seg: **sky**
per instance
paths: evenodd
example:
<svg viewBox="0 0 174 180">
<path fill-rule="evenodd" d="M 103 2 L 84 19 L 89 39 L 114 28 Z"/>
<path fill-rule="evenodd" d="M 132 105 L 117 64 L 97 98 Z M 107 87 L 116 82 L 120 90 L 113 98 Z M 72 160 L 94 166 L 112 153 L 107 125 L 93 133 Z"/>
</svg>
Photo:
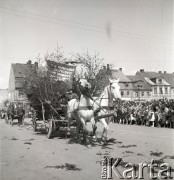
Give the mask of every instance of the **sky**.
<svg viewBox="0 0 174 180">
<path fill-rule="evenodd" d="M 0 0 L 0 89 L 8 88 L 8 83 L 11 63 L 25 63 L 30 59 L 33 63 L 39 54 L 42 58 L 48 52 L 52 52 L 59 45 L 65 53 L 65 57 L 70 57 L 72 53 L 83 53 L 88 49 L 92 55 L 95 52 L 99 53 L 101 58 L 104 58 L 104 63 L 108 63 L 113 64 L 115 68 L 123 68 L 123 71 L 126 75 L 133 74 L 141 69 L 149 71 L 166 71 L 170 73 L 174 72 L 174 0 Z"/>
</svg>

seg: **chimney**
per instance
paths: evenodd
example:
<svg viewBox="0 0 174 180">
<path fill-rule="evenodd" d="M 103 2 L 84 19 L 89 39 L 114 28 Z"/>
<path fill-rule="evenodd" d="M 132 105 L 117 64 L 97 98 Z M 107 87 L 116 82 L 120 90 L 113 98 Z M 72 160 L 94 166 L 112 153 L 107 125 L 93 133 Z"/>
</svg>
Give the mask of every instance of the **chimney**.
<svg viewBox="0 0 174 180">
<path fill-rule="evenodd" d="M 140 69 L 140 72 L 144 72 L 144 69 Z"/>
<path fill-rule="evenodd" d="M 119 69 L 122 73 L 122 68 L 120 68 Z"/>
<path fill-rule="evenodd" d="M 110 68 L 108 63 L 107 66 L 107 70 L 111 69 Z"/>
<path fill-rule="evenodd" d="M 166 71 L 163 72 L 166 74 Z"/>
<path fill-rule="evenodd" d="M 34 65 L 34 66 L 37 71 L 38 67 L 38 62 L 35 62 Z"/>
<path fill-rule="evenodd" d="M 158 71 L 158 73 L 162 73 L 162 71 Z"/>
<path fill-rule="evenodd" d="M 30 65 L 31 65 L 32 61 L 30 60 L 28 60 L 27 64 Z"/>
</svg>

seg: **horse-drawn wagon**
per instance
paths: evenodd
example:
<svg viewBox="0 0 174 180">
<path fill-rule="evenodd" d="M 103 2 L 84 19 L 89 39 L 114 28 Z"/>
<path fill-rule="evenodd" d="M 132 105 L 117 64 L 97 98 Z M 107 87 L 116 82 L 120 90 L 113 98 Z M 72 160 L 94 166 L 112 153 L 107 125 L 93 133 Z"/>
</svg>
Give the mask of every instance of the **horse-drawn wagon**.
<svg viewBox="0 0 174 180">
<path fill-rule="evenodd" d="M 6 113 L 5 121 L 7 124 L 11 124 L 13 126 L 14 123 L 13 120 L 16 119 L 18 120 L 18 125 L 21 125 L 22 124 L 24 119 L 25 111 L 23 107 L 23 104 L 19 102 L 10 102 L 10 103 L 7 108 Z"/>
<path fill-rule="evenodd" d="M 101 94 L 97 99 L 93 99 L 90 94 L 91 84 L 87 81 L 86 77 L 86 73 L 83 74 L 83 70 L 80 72 L 76 72 L 77 67 L 67 65 L 47 60 L 47 75 L 42 78 L 42 76 L 40 82 L 36 82 L 34 89 L 36 89 L 31 96 L 34 100 L 38 99 L 40 105 L 37 107 L 34 106 L 33 121 L 33 126 L 35 131 L 36 131 L 40 120 L 42 121 L 48 138 L 52 137 L 54 131 L 60 129 L 60 127 L 67 127 L 67 135 L 70 136 L 70 126 L 74 119 L 77 124 L 76 133 L 78 140 L 79 138 L 79 132 L 82 127 L 83 133 L 83 139 L 88 143 L 88 135 L 87 122 L 91 122 L 93 131 L 92 132 L 93 137 L 95 138 L 96 126 L 96 122 L 99 120 L 104 126 L 101 138 L 103 142 L 107 140 L 108 125 L 110 121 L 110 117 L 114 115 L 112 111 L 111 104 L 113 104 L 113 99 L 121 98 L 120 90 L 120 86 L 118 84 L 118 80 L 108 80 L 108 86 L 106 86 Z M 65 106 L 67 109 L 67 113 L 66 111 L 63 113 L 64 106 L 54 106 L 54 100 L 55 96 L 61 95 L 67 92 L 67 86 L 68 84 L 76 90 L 79 97 L 70 99 Z M 44 99 L 49 99 L 53 102 L 47 103 L 49 102 Z"/>
<path fill-rule="evenodd" d="M 37 131 L 38 129 L 39 124 L 42 124 L 44 128 L 46 133 L 46 137 L 49 139 L 53 137 L 54 132 L 58 132 L 60 128 L 66 128 L 68 125 L 68 121 L 66 118 L 66 105 L 60 105 L 59 107 L 55 108 L 51 105 L 49 101 L 46 101 L 43 103 L 33 105 L 33 114 L 32 119 L 33 127 L 34 131 Z M 71 124 L 71 125 L 75 126 L 75 122 L 74 120 Z"/>
</svg>

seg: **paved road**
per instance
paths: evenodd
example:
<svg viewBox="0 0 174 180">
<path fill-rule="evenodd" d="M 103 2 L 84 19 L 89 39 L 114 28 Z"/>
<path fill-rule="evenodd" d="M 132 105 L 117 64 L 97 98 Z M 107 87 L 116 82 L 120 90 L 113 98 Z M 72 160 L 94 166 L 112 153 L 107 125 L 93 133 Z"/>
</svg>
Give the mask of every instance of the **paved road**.
<svg viewBox="0 0 174 180">
<path fill-rule="evenodd" d="M 166 162 L 174 167 L 174 129 L 156 128 L 131 125 L 110 124 L 109 136 L 110 140 L 107 146 L 103 146 L 100 142 L 93 142 L 93 146 L 92 149 L 87 149 L 83 144 L 76 144 L 73 139 L 67 140 L 63 137 L 64 133 L 63 131 L 58 134 L 52 139 L 46 139 L 45 135 L 42 131 L 34 132 L 31 126 L 30 120 L 28 119 L 23 127 L 19 127 L 15 125 L 12 127 L 4 123 L 4 120 L 0 120 L 0 168 L 1 180 L 66 180 L 70 179 L 75 180 L 96 180 L 101 179 L 101 174 L 102 168 L 100 162 L 102 157 L 105 156 L 116 158 L 123 158 L 117 169 L 122 173 L 125 169 L 125 163 L 130 162 L 136 165 L 140 163 L 150 162 L 153 157 L 159 163 Z M 98 139 L 101 134 L 102 127 L 99 123 L 97 131 Z M 144 175 L 145 179 L 149 179 L 149 172 L 146 168 Z M 113 179 L 118 179 L 114 173 L 113 175 Z M 157 169 L 158 172 L 161 169 Z"/>
</svg>

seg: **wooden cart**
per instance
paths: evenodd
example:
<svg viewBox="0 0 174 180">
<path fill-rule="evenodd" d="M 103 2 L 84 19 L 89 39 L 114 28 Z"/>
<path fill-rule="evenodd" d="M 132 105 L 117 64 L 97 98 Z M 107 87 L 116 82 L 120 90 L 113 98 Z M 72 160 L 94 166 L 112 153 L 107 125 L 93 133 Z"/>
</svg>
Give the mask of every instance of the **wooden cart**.
<svg viewBox="0 0 174 180">
<path fill-rule="evenodd" d="M 41 103 L 43 104 L 38 104 L 34 106 L 33 116 L 32 117 L 33 127 L 34 131 L 37 131 L 38 125 L 38 123 L 42 121 L 45 129 L 46 135 L 47 138 L 49 139 L 53 137 L 53 133 L 56 131 L 59 131 L 60 127 L 66 128 L 68 125 L 68 121 L 66 117 L 66 106 L 60 106 L 59 108 L 55 108 L 50 105 L 46 103 Z M 76 126 L 76 122 L 74 120 L 71 125 L 74 126 Z"/>
</svg>

